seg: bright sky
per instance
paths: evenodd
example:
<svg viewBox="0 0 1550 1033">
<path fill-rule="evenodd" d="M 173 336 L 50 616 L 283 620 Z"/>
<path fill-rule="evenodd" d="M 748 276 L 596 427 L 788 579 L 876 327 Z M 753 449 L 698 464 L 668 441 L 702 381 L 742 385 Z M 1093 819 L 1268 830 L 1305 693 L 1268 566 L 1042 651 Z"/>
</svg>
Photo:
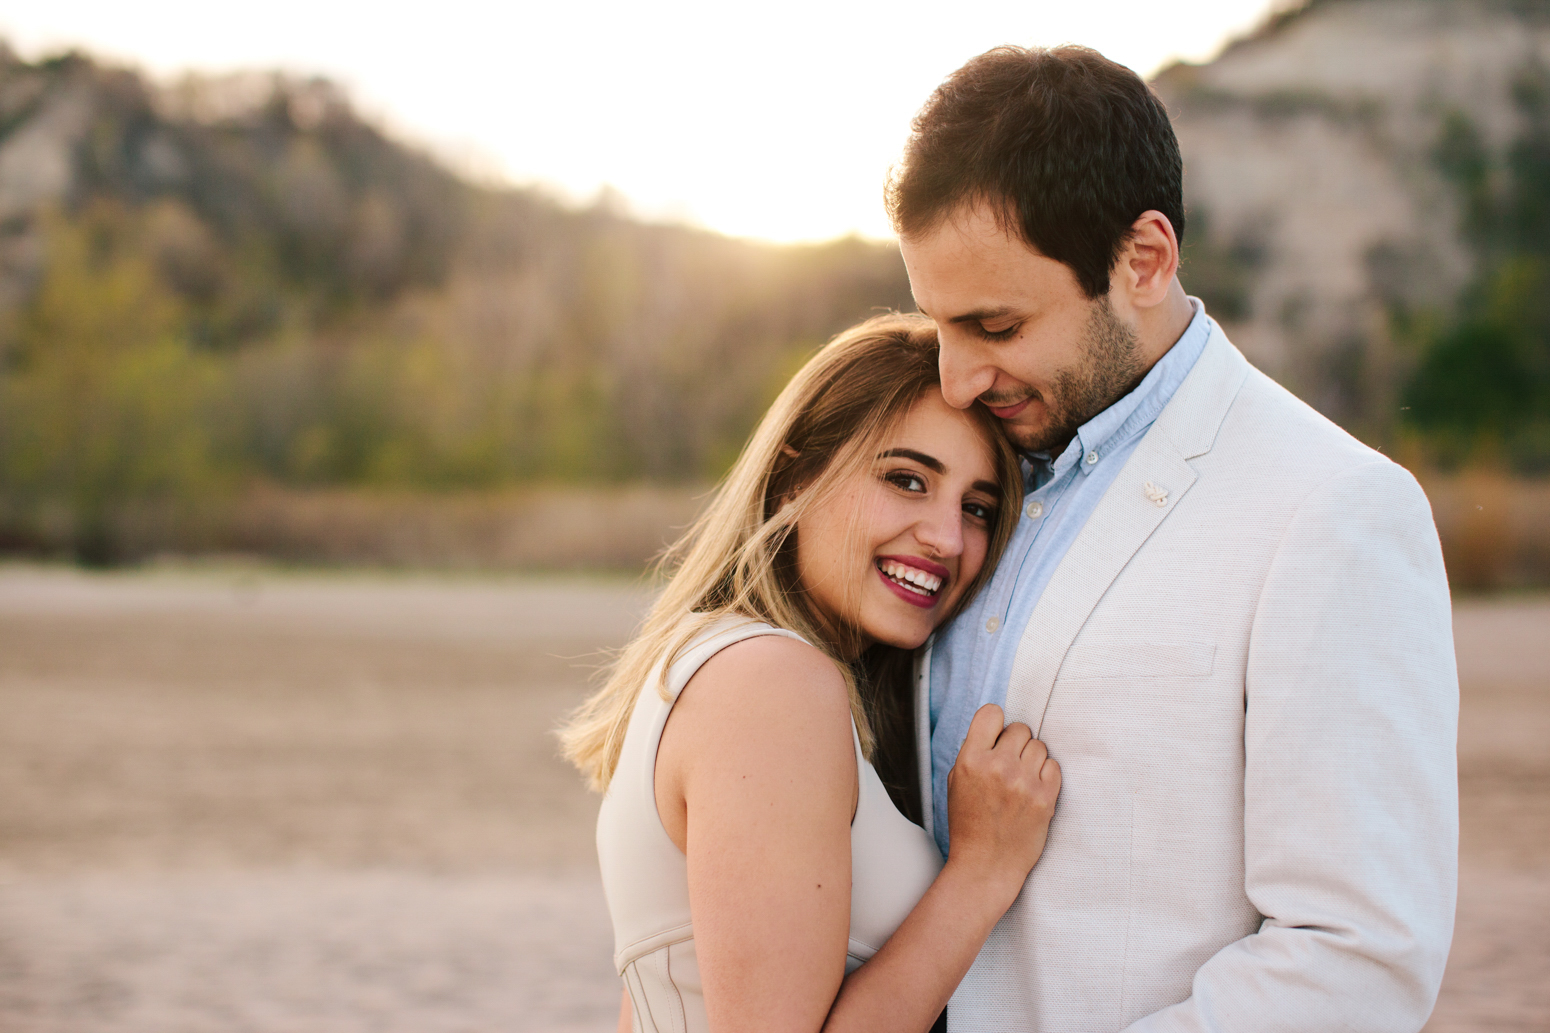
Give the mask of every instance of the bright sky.
<svg viewBox="0 0 1550 1033">
<path fill-rule="evenodd" d="M 783 241 L 824 239 L 850 232 L 890 237 L 881 202 L 881 185 L 906 136 L 911 117 L 941 79 L 968 58 L 997 44 L 1085 43 L 1147 75 L 1176 58 L 1202 60 L 1261 20 L 1278 0 L 975 0 L 869 3 L 835 0 L 530 3 L 288 0 L 223 5 L 205 0 L 0 0 L 0 31 L 28 59 L 72 45 L 167 78 L 189 69 L 215 73 L 256 68 L 324 75 L 344 84 L 362 110 L 399 136 L 425 144 L 459 164 L 518 183 L 542 183 L 571 200 L 589 200 L 606 184 L 621 192 L 639 215 L 691 222 L 729 234 Z"/>
</svg>

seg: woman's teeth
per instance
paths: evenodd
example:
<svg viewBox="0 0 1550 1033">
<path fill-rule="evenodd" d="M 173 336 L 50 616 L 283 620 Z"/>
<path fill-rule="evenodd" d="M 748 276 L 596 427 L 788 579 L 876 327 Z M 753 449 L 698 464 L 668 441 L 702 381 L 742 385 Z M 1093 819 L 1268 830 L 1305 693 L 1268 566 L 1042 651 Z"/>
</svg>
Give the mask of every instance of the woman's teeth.
<svg viewBox="0 0 1550 1033">
<path fill-rule="evenodd" d="M 943 584 L 943 579 L 910 566 L 892 561 L 879 561 L 878 566 L 881 571 L 892 580 L 908 590 L 924 596 L 934 596 Z"/>
</svg>

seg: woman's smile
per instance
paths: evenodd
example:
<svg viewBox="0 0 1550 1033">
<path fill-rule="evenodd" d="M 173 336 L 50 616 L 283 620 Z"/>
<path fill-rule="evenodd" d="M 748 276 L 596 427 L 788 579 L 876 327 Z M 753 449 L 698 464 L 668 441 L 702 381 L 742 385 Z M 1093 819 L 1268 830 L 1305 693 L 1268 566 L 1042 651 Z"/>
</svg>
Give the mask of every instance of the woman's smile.
<svg viewBox="0 0 1550 1033">
<path fill-rule="evenodd" d="M 903 600 L 926 610 L 936 605 L 942 589 L 949 582 L 951 575 L 949 569 L 937 563 L 917 557 L 886 556 L 878 558 L 875 565 L 883 582 Z"/>
</svg>

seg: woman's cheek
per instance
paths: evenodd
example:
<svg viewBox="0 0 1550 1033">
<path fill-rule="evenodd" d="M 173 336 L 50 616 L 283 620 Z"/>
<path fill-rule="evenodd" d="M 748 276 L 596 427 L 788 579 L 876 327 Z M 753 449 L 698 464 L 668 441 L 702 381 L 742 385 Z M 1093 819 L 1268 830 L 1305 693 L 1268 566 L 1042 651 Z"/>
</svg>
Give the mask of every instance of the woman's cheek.
<svg viewBox="0 0 1550 1033">
<path fill-rule="evenodd" d="M 966 535 L 964 555 L 960 567 L 960 582 L 966 584 L 974 580 L 983 566 L 988 549 L 988 535 L 982 530 L 977 530 Z"/>
</svg>

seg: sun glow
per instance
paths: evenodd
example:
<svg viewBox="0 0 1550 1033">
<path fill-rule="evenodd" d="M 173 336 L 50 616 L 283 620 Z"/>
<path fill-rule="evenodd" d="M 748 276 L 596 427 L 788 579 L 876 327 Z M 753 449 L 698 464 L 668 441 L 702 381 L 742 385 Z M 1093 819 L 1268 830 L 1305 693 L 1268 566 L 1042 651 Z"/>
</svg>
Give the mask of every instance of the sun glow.
<svg viewBox="0 0 1550 1033">
<path fill-rule="evenodd" d="M 800 1 L 775 6 L 696 3 L 513 4 L 452 0 L 434 5 L 276 0 L 259 8 L 161 0 L 129 5 L 94 0 L 56 0 L 0 10 L 0 30 L 28 57 L 73 46 L 171 78 L 189 69 L 216 73 L 243 68 L 277 68 L 338 79 L 363 110 L 399 135 L 422 142 L 466 171 L 515 183 L 539 183 L 573 200 L 588 201 L 608 186 L 644 217 L 694 223 L 728 234 L 780 241 L 817 240 L 848 234 L 890 236 L 881 203 L 881 186 L 916 110 L 941 78 L 967 58 L 996 44 L 1086 43 L 1146 74 L 1177 58 L 1201 60 L 1266 16 L 1272 0 L 1114 0 L 1101 4 L 984 0 L 951 6 L 903 0 L 885 5 Z"/>
</svg>

